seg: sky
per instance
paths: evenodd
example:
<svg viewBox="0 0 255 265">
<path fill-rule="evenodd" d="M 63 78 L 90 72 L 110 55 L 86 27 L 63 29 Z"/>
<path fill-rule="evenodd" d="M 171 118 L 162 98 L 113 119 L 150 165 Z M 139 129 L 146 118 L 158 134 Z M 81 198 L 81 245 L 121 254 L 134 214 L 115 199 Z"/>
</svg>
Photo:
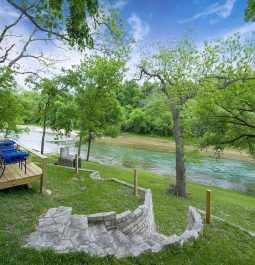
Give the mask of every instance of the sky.
<svg viewBox="0 0 255 265">
<path fill-rule="evenodd" d="M 195 29 L 195 35 L 198 41 L 202 41 L 210 39 L 220 38 L 238 30 L 243 34 L 247 35 L 251 33 L 252 30 L 255 30 L 255 25 L 250 25 L 253 24 L 244 22 L 244 11 L 247 4 L 247 0 L 178 0 L 124 0 L 120 0 L 116 6 L 119 6 L 119 11 L 134 31 L 134 37 L 138 40 L 152 39 L 163 40 L 167 38 L 179 38 L 188 27 Z"/>
<path fill-rule="evenodd" d="M 190 27 L 194 29 L 194 36 L 199 44 L 206 40 L 224 38 L 235 32 L 239 32 L 244 37 L 250 36 L 255 27 L 255 22 L 248 23 L 244 22 L 244 11 L 247 4 L 247 0 L 165 0 L 114 0 L 113 5 L 124 20 L 126 24 L 126 30 L 131 34 L 137 42 L 137 47 L 142 47 L 146 44 L 157 41 L 165 41 L 169 39 L 181 38 L 182 34 Z M 29 47 L 30 51 L 38 54 L 42 51 L 48 55 L 62 60 L 57 65 L 58 68 L 62 67 L 69 68 L 74 64 L 78 64 L 85 55 L 75 51 L 61 50 L 50 45 L 41 44 L 43 45 L 36 45 Z M 18 15 L 16 11 L 4 0 L 0 0 L 0 32 L 5 25 L 15 20 Z M 28 35 L 31 30 L 31 24 L 25 20 L 15 27 L 14 34 L 24 37 Z M 131 55 L 129 66 L 134 69 L 139 60 L 139 49 L 137 49 Z M 22 59 L 21 68 L 32 69 L 37 67 L 35 62 L 31 59 Z M 17 81 L 24 85 L 24 76 L 20 76 Z M 15 40 L 17 50 L 23 45 L 20 42 Z M 13 39 L 9 39 L 10 43 L 14 41 Z"/>
</svg>

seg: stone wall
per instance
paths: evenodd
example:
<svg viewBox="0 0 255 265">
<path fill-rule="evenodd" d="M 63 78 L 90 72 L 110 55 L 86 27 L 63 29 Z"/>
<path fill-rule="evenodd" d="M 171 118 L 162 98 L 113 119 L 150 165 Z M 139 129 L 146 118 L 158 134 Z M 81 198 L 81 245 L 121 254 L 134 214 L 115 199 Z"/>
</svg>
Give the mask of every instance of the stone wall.
<svg viewBox="0 0 255 265">
<path fill-rule="evenodd" d="M 140 192 L 144 192 L 144 201 L 142 205 L 141 205 L 133 211 L 129 210 L 119 214 L 117 214 L 114 212 L 93 214 L 93 215 L 88 216 L 89 223 L 94 223 L 103 222 L 105 226 L 108 230 L 115 229 L 119 229 L 122 233 L 127 234 L 132 233 L 140 235 L 148 233 L 155 233 L 155 226 L 153 206 L 152 193 L 150 189 L 145 189 L 141 187 L 137 187 Z M 89 174 L 92 179 L 106 181 L 113 181 L 118 183 L 129 187 L 133 187 L 133 185 L 115 178 L 102 179 L 98 171 L 93 171 Z"/>
<path fill-rule="evenodd" d="M 123 234 L 130 234 L 128 233 L 141 234 L 139 235 L 150 233 L 154 233 L 155 229 L 154 215 L 153 211 L 152 194 L 150 189 L 143 190 L 145 194 L 144 203 L 137 208 L 133 211 L 129 210 L 119 214 L 116 214 L 116 212 L 106 212 L 94 214 L 88 216 L 88 224 L 98 224 L 103 223 L 108 231 L 111 230 L 116 229 L 120 230 Z"/>
<path fill-rule="evenodd" d="M 179 236 L 175 234 L 170 236 L 165 236 L 156 232 L 155 226 L 152 196 L 151 190 L 138 187 L 139 191 L 144 193 L 144 200 L 142 204 L 133 211 L 129 210 L 119 214 L 115 212 L 104 212 L 88 215 L 72 215 L 72 208 L 62 206 L 50 209 L 40 217 L 36 231 L 31 234 L 24 246 L 39 249 L 50 248 L 58 252 L 64 253 L 81 251 L 93 255 L 101 256 L 114 255 L 118 258 L 126 256 L 137 256 L 143 253 L 148 252 L 156 253 L 169 247 L 176 246 L 181 246 L 186 242 L 197 238 L 203 231 L 203 223 L 202 218 L 195 207 L 189 206 L 186 230 Z M 110 179 L 102 179 L 98 172 L 91 172 L 90 177 L 100 181 L 114 181 L 129 187 L 133 187 L 133 185 L 114 178 Z"/>
</svg>

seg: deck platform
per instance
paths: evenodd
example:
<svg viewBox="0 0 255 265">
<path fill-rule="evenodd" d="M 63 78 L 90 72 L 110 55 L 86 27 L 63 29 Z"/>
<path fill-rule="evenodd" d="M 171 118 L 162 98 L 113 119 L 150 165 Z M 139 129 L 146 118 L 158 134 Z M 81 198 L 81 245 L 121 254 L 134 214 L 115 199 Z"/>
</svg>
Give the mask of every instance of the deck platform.
<svg viewBox="0 0 255 265">
<path fill-rule="evenodd" d="M 38 166 L 31 162 L 27 164 L 26 175 L 25 172 L 24 164 L 22 170 L 21 167 L 20 169 L 18 164 L 13 164 L 7 165 L 5 171 L 3 175 L 0 179 L 0 190 L 3 189 L 20 185 L 29 184 L 30 184 L 36 181 L 41 181 L 42 177 L 42 169 L 38 167 Z"/>
<path fill-rule="evenodd" d="M 31 188 L 31 183 L 32 183 L 36 181 L 40 181 L 40 192 L 43 193 L 47 191 L 46 189 L 47 175 L 47 157 L 18 143 L 17 144 L 17 149 L 20 150 L 26 150 L 29 154 L 29 156 L 27 160 L 27 165 L 26 174 L 25 171 L 25 166 L 21 169 L 18 164 L 12 164 L 6 165 L 5 171 L 3 175 L 0 179 L 0 190 L 16 186 L 22 185 L 26 185 Z M 41 161 L 41 168 L 32 162 L 32 155 L 40 159 Z"/>
</svg>

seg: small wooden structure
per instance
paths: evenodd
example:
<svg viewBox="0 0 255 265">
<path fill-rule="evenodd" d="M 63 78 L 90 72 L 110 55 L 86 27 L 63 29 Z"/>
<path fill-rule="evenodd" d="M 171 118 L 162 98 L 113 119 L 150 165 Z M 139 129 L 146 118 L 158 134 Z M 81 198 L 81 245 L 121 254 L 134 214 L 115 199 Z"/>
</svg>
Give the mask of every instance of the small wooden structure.
<svg viewBox="0 0 255 265">
<path fill-rule="evenodd" d="M 19 144 L 17 144 L 17 148 L 25 149 L 29 154 L 30 155 L 28 159 L 27 164 L 26 174 L 25 175 L 25 171 L 20 168 L 18 164 L 13 164 L 7 165 L 5 171 L 3 175 L 0 179 L 0 190 L 3 189 L 21 185 L 26 185 L 31 188 L 31 183 L 38 181 L 40 181 L 40 190 L 42 194 L 46 189 L 47 173 L 47 157 L 25 147 Z M 41 159 L 42 163 L 42 168 L 38 167 L 37 165 L 32 162 L 31 154 L 32 156 L 32 154 L 37 157 Z"/>
</svg>

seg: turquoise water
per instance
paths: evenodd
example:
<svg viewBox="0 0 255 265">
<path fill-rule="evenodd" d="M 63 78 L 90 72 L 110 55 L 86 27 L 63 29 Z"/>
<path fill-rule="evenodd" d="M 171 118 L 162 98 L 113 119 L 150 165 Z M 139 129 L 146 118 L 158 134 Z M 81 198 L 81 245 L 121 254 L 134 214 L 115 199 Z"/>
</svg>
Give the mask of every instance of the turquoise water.
<svg viewBox="0 0 255 265">
<path fill-rule="evenodd" d="M 237 160 L 225 159 L 203 158 L 197 163 L 187 162 L 186 166 L 187 170 L 187 178 L 192 181 L 210 185 L 213 185 L 229 189 L 255 193 L 255 163 Z M 175 154 L 172 152 L 152 150 L 120 146 L 116 145 L 99 143 L 94 143 L 92 147 L 90 160 L 99 162 L 110 165 L 117 165 L 135 168 L 133 167 L 149 170 L 169 177 L 175 175 Z M 72 137 L 60 139 L 57 143 L 53 139 L 57 136 L 53 133 L 47 133 L 45 145 L 45 153 L 59 153 L 60 147 L 65 146 L 69 146 L 71 155 L 77 153 L 77 148 L 74 143 L 78 140 Z M 40 144 L 42 132 L 31 131 L 28 133 L 22 133 L 19 137 L 19 142 L 30 148 L 37 150 L 40 150 Z M 86 146 L 83 146 L 81 156 L 86 157 Z"/>
</svg>

